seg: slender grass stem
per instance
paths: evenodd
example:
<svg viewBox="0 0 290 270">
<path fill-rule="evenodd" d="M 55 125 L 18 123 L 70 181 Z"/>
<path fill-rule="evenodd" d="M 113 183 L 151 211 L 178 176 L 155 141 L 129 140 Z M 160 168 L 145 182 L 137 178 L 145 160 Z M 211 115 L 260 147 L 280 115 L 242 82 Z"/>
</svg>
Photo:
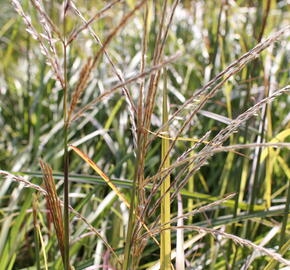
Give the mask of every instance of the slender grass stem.
<svg viewBox="0 0 290 270">
<path fill-rule="evenodd" d="M 36 269 L 36 270 L 40 270 L 41 269 L 40 264 L 40 241 L 38 232 L 37 227 L 38 229 L 37 212 L 37 200 L 36 196 L 34 196 L 34 200 L 32 205 L 33 209 L 33 217 L 34 233 L 35 251 Z"/>
<path fill-rule="evenodd" d="M 69 162 L 68 157 L 67 138 L 67 134 L 68 130 L 67 125 L 65 125 L 64 132 L 64 236 L 65 246 L 64 244 L 65 250 L 65 270 L 69 270 L 69 220 L 69 191 L 68 174 Z"/>
<path fill-rule="evenodd" d="M 64 219 L 64 270 L 70 270 L 69 259 L 69 187 L 68 172 L 69 168 L 68 147 L 68 133 L 67 112 L 67 97 L 68 93 L 67 74 L 67 47 L 65 38 L 67 29 L 66 22 L 66 11 L 70 1 L 66 1 L 64 6 L 63 23 L 63 36 L 64 43 L 63 41 L 64 63 L 63 65 L 64 75 L 63 102 L 63 108 L 64 130 L 64 146 L 63 144 L 64 152 L 64 208 L 64 215 L 63 213 Z"/>
<path fill-rule="evenodd" d="M 134 215 L 136 202 L 136 189 L 137 185 L 138 169 L 136 169 L 135 172 L 134 182 L 133 183 L 131 193 L 131 202 L 129 216 L 128 227 L 127 231 L 125 248 L 124 255 L 123 270 L 125 270 L 129 269 L 131 261 L 130 257 L 132 245 L 132 241 L 133 231 L 135 223 L 135 219 Z M 137 159 L 136 160 L 136 164 L 138 164 L 138 162 L 140 155 L 140 151 L 138 151 Z"/>
</svg>

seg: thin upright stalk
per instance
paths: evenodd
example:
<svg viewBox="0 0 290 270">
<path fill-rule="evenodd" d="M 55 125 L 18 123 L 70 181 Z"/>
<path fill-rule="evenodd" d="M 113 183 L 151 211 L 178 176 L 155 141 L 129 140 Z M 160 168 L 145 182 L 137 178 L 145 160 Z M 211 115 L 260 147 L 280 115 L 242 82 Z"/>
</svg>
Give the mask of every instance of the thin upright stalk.
<svg viewBox="0 0 290 270">
<path fill-rule="evenodd" d="M 65 266 L 65 270 L 69 270 L 69 220 L 69 194 L 68 173 L 69 162 L 68 157 L 68 148 L 67 146 L 68 142 L 67 138 L 68 128 L 67 124 L 65 124 L 64 131 L 64 238 L 65 244 L 64 242 L 65 252 L 64 262 Z"/>
<path fill-rule="evenodd" d="M 66 12 L 70 2 L 69 0 L 65 2 L 63 18 L 63 40 L 64 62 L 63 67 L 64 73 L 64 77 L 63 100 L 63 107 L 64 129 L 64 146 L 63 144 L 64 150 L 64 215 L 63 213 L 64 219 L 64 270 L 70 270 L 69 259 L 69 194 L 68 171 L 69 167 L 68 150 L 68 132 L 67 109 L 67 94 L 68 90 L 67 77 L 67 55 L 66 32 Z"/>
<path fill-rule="evenodd" d="M 30 35 L 27 35 L 26 44 L 26 50 L 27 72 L 27 78 L 26 91 L 24 96 L 24 100 L 25 106 L 27 109 L 24 114 L 25 122 L 28 125 L 24 125 L 24 131 L 28 138 L 29 140 L 29 132 L 31 128 L 31 121 L 29 109 L 30 107 L 30 98 L 29 98 L 31 86 L 31 61 L 30 57 L 31 45 L 31 39 Z"/>
<path fill-rule="evenodd" d="M 40 244 L 39 237 L 37 229 L 38 224 L 37 217 L 37 200 L 36 196 L 34 196 L 33 205 L 32 203 L 33 213 L 33 217 L 34 233 L 35 251 L 36 269 L 37 270 L 41 270 L 40 263 Z"/>
<path fill-rule="evenodd" d="M 170 221 L 170 193 L 168 190 L 170 187 L 170 175 L 168 174 L 163 181 L 161 185 L 161 198 L 163 195 L 163 199 L 161 201 L 161 225 L 163 230 L 161 231 L 160 260 L 161 265 L 160 270 L 171 270 L 171 242 Z M 167 73 L 165 69 L 164 76 L 163 103 L 163 109 L 162 116 L 163 124 L 167 123 L 168 119 L 168 115 L 167 92 Z M 163 164 L 162 169 L 167 169 L 170 165 L 169 155 L 167 154 L 169 147 L 169 140 L 165 139 L 162 139 L 161 161 Z M 168 136 L 168 132 L 169 130 L 167 125 L 163 130 L 164 136 Z"/>
<path fill-rule="evenodd" d="M 131 193 L 131 200 L 129 216 L 128 227 L 127 231 L 125 248 L 124 255 L 123 270 L 127 270 L 130 269 L 131 260 L 130 258 L 132 246 L 132 241 L 133 231 L 135 223 L 135 215 L 134 215 L 136 203 L 136 190 L 137 184 L 138 178 L 137 180 L 138 174 L 138 169 L 136 169 L 135 174 L 134 180 Z M 137 158 L 136 160 L 138 165 L 138 161 L 140 156 L 140 151 L 138 151 Z"/>
<path fill-rule="evenodd" d="M 132 200 L 131 202 L 130 213 L 129 217 L 127 235 L 124 255 L 123 270 L 127 270 L 130 263 L 130 251 L 132 247 L 131 245 L 132 240 L 132 236 L 135 223 L 134 216 L 134 211 L 136 203 L 136 189 L 137 185 L 143 178 L 142 172 L 144 171 L 144 161 L 143 140 L 142 128 L 143 112 L 143 94 L 145 82 L 144 78 L 140 86 L 139 96 L 138 100 L 137 129 L 137 151 L 136 166 L 131 196 Z M 145 58 L 147 47 L 147 38 L 148 10 L 148 6 L 146 2 L 144 18 L 144 29 L 142 45 L 142 55 L 141 68 L 140 73 L 144 72 L 145 64 L 146 63 Z"/>
</svg>

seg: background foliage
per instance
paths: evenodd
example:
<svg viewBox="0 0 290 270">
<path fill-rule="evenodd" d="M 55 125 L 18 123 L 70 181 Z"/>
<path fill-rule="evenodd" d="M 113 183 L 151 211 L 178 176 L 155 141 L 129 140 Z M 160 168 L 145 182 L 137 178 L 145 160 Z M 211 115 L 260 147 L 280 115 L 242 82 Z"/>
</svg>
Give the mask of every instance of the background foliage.
<svg viewBox="0 0 290 270">
<path fill-rule="evenodd" d="M 0 126 L 0 169 L 29 178 L 30 183 L 42 185 L 42 177 L 38 159 L 45 160 L 53 169 L 58 194 L 62 199 L 63 193 L 62 177 L 63 163 L 63 91 L 38 43 L 26 30 L 22 19 L 15 11 L 10 2 L 1 0 L 0 5 L 2 12 L 0 19 Z M 274 149 L 246 148 L 238 151 L 217 153 L 199 170 L 195 172 L 181 192 L 184 214 L 207 203 L 216 201 L 227 193 L 237 192 L 236 196 L 228 201 L 184 220 L 185 225 L 213 228 L 244 238 L 278 252 L 284 243 L 289 244 L 289 225 L 288 221 L 289 201 L 289 148 Z M 286 1 L 197 1 L 185 0 L 179 2 L 169 31 L 164 52 L 165 59 L 181 51 L 181 56 L 167 66 L 167 82 L 170 116 L 198 90 L 238 58 L 271 34 L 277 32 L 289 23 L 289 11 Z M 264 98 L 289 84 L 289 30 L 253 61 L 229 79 L 195 116 L 179 137 L 199 139 L 210 130 L 210 140 L 233 119 Z M 41 262 L 41 269 L 45 269 L 45 259 L 41 250 L 37 259 L 35 232 L 38 225 L 41 233 L 36 233 L 45 247 L 47 265 L 49 269 L 63 269 L 56 237 L 43 196 L 30 189 L 8 177 L 2 177 L 0 183 L 0 269 L 38 269 L 37 261 Z M 71 124 L 68 135 L 69 142 L 83 151 L 109 176 L 129 200 L 136 167 L 136 155 L 130 121 L 130 110 L 120 89 L 94 106 Z M 91 167 L 70 150 L 70 202 L 105 238 L 118 255 L 123 254 L 129 211 Z M 184 230 L 186 269 L 265 269 L 271 259 L 219 236 L 207 235 L 190 230 Z M 231 135 L 224 145 L 270 142 L 289 142 L 290 133 L 289 94 L 280 95 L 271 105 L 266 105 Z M 118 68 L 126 79 L 140 72 L 144 24 L 143 20 L 145 9 L 141 8 L 111 41 L 106 49 Z M 112 255 L 100 239 L 88 231 L 82 220 L 71 218 L 71 264 L 78 269 L 109 264 L 118 269 Z M 73 92 L 80 79 L 82 69 L 89 56 L 93 58 L 99 47 L 86 28 L 68 48 L 67 72 L 70 100 Z M 101 57 L 76 107 L 81 108 L 119 82 L 106 57 Z M 120 22 L 123 16 L 132 10 L 138 1 L 128 0 L 116 4 L 90 25 L 102 42 Z M 163 1 L 148 1 L 148 41 L 145 65 L 147 70 L 154 65 L 152 61 L 161 18 Z M 144 178 L 154 176 L 161 162 L 161 138 L 157 137 L 152 142 L 146 155 Z M 148 269 L 159 261 L 159 248 L 150 238 L 141 254 L 138 269 Z M 162 77 L 156 97 L 150 130 L 154 132 L 162 126 Z M 87 20 L 109 2 L 78 0 L 75 4 Z M 62 1 L 42 1 L 46 11 L 57 26 L 62 27 Z M 196 99 L 169 125 L 169 136 L 174 138 L 189 114 L 200 100 Z M 23 10 L 29 14 L 36 29 L 43 33 L 41 18 L 29 1 L 22 1 Z M 194 141 L 177 141 L 169 156 L 173 161 L 193 145 Z M 69 10 L 67 25 L 68 33 L 81 26 L 82 22 L 73 10 Z M 133 101 L 137 103 L 141 79 L 128 85 Z M 145 223 L 151 226 L 158 217 L 160 211 L 159 207 Z M 62 48 L 56 39 L 56 48 L 60 63 L 63 63 Z M 171 202 L 172 219 L 177 214 L 177 198 Z M 37 227 L 33 217 L 33 201 L 37 201 L 36 211 Z M 172 249 L 176 243 L 175 229 L 172 234 Z M 176 169 L 172 174 L 171 179 L 178 177 L 180 170 Z M 289 248 L 282 257 L 290 259 Z M 168 0 L 168 16 L 173 3 Z M 157 201 L 160 195 L 156 194 L 151 206 Z"/>
</svg>

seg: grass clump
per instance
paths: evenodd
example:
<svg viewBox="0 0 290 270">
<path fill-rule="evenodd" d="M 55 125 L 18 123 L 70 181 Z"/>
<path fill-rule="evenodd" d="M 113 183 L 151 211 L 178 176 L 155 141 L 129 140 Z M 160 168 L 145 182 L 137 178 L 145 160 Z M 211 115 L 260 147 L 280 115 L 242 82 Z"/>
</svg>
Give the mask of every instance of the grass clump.
<svg viewBox="0 0 290 270">
<path fill-rule="evenodd" d="M 186 1 L 116 0 L 94 3 L 90 1 L 66 1 L 12 0 L 1 4 L 14 18 L 5 17 L 0 31 L 3 61 L 1 65 L 0 118 L 3 128 L 0 138 L 0 176 L 1 216 L 0 249 L 0 269 L 163 269 L 273 269 L 290 265 L 288 250 L 289 246 L 289 142 L 290 131 L 288 107 L 290 89 L 287 62 L 288 38 L 290 29 L 286 19 L 289 14 L 285 1 L 222 1 L 217 4 L 213 1 Z"/>
</svg>

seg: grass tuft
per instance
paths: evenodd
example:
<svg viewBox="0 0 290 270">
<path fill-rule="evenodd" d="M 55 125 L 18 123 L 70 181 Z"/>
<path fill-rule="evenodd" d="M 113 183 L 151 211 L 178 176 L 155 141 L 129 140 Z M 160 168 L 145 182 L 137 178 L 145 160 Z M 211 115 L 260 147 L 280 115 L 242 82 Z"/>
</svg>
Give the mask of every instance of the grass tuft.
<svg viewBox="0 0 290 270">
<path fill-rule="evenodd" d="M 269 270 L 289 266 L 289 167 L 290 131 L 288 107 L 290 90 L 288 60 L 289 12 L 286 1 L 222 1 L 217 4 L 209 0 L 170 0 L 152 1 L 146 0 L 70 1 L 11 0 L 1 2 L 0 34 L 2 63 L 0 67 L 0 179 L 0 248 L 0 270 L 25 269 L 37 269 L 70 270 L 75 269 L 172 270 L 197 269 L 265 269 Z"/>
</svg>

